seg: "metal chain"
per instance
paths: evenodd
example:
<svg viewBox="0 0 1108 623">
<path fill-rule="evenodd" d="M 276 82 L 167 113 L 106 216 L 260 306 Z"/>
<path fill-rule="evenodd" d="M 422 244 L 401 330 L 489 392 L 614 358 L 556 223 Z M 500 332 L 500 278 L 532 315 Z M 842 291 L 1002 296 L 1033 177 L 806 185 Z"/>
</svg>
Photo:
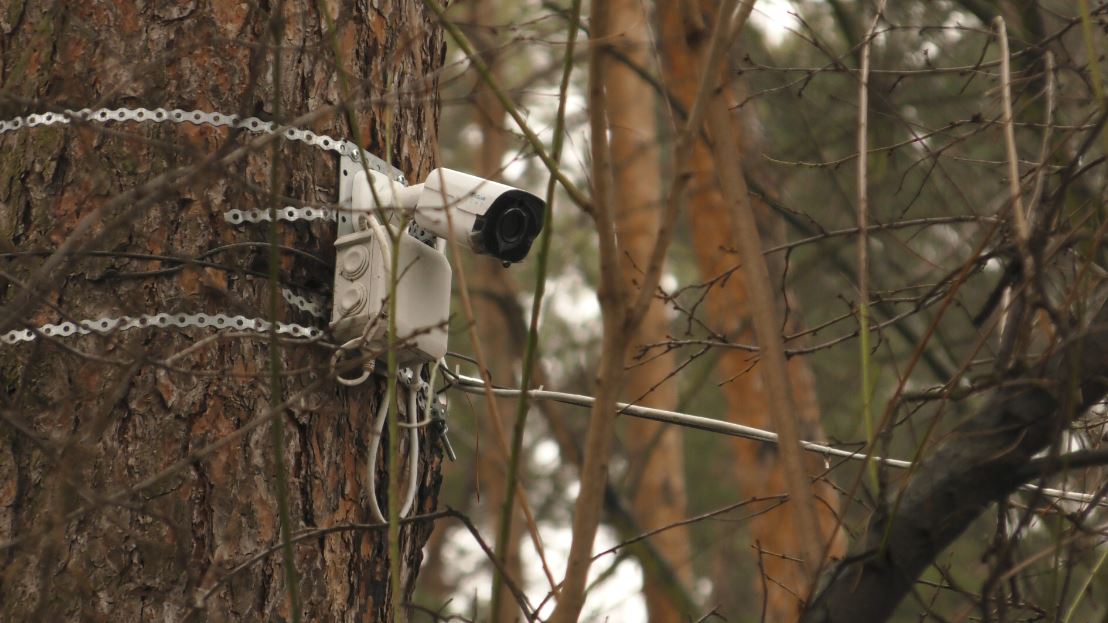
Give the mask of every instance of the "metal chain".
<svg viewBox="0 0 1108 623">
<path fill-rule="evenodd" d="M 191 110 L 158 108 L 154 109 L 138 108 L 106 108 L 94 109 L 85 108 L 78 110 L 67 109 L 62 113 L 47 112 L 0 121 L 0 134 L 28 127 L 70 124 L 73 119 L 86 122 L 155 122 L 186 123 L 216 127 L 232 127 L 260 134 L 279 134 L 286 140 L 300 142 L 325 151 L 331 151 L 360 165 L 363 156 L 368 167 L 390 176 L 402 183 L 406 183 L 403 175 L 382 159 L 361 149 L 353 142 L 337 139 L 311 131 L 283 125 L 253 117 L 241 118 L 237 115 Z"/>
<path fill-rule="evenodd" d="M 285 301 L 298 309 L 318 318 L 325 318 L 324 307 L 323 301 L 317 297 L 311 296 L 301 296 L 287 288 L 281 288 L 282 296 Z"/>
<path fill-rule="evenodd" d="M 329 208 L 319 208 L 287 206 L 277 210 L 277 220 L 285 222 L 308 221 L 336 221 L 337 210 L 333 210 Z M 238 225 L 245 222 L 254 223 L 269 223 L 272 217 L 269 209 L 254 209 L 248 210 L 232 209 L 224 212 L 224 219 L 231 224 Z M 434 233 L 421 227 L 413 221 L 409 225 L 408 233 L 418 240 L 433 247 L 438 239 Z"/>
<path fill-rule="evenodd" d="M 277 221 L 295 222 L 300 220 L 307 221 L 321 220 L 326 221 L 336 221 L 336 211 L 328 208 L 299 208 L 292 206 L 277 209 Z M 224 212 L 224 221 L 237 225 L 245 222 L 256 223 L 271 222 L 270 209 L 254 209 L 248 210 L 232 209 Z"/>
<path fill-rule="evenodd" d="M 241 118 L 237 115 L 191 110 L 158 108 L 154 109 L 105 108 L 95 109 L 84 108 L 79 110 L 66 109 L 63 113 L 41 113 L 0 121 L 0 134 L 29 127 L 71 124 L 74 119 L 85 122 L 123 122 L 186 123 L 216 127 L 233 127 L 259 134 L 279 134 L 286 140 L 300 142 L 325 151 L 330 151 L 359 165 L 363 156 L 367 167 L 390 176 L 401 183 L 406 183 L 404 175 L 380 158 L 361 149 L 355 143 L 293 127 L 280 125 L 254 117 Z M 335 221 L 335 211 L 325 208 L 298 208 L 290 206 L 278 210 L 278 221 L 318 220 Z M 243 210 L 233 209 L 224 212 L 224 219 L 232 224 L 269 222 L 269 210 Z"/>
<path fill-rule="evenodd" d="M 269 332 L 270 322 L 260 318 L 250 318 L 238 315 L 232 316 L 221 314 L 180 314 L 158 313 L 133 317 L 125 316 L 73 322 L 67 321 L 55 324 L 46 324 L 34 329 L 17 329 L 0 335 L 0 341 L 9 344 L 33 341 L 40 334 L 51 337 L 62 337 L 81 336 L 91 334 L 106 335 L 112 332 L 146 327 L 207 328 L 228 329 L 242 331 Z M 275 329 L 278 334 L 317 339 L 323 337 L 323 331 L 317 328 L 278 322 Z"/>
<path fill-rule="evenodd" d="M 264 331 L 268 331 L 269 324 L 267 320 L 220 314 L 172 314 L 160 313 L 135 317 L 126 316 L 101 318 L 94 320 L 82 320 L 75 323 L 68 321 L 40 326 L 37 330 L 27 329 L 12 330 L 0 335 L 0 342 L 8 344 L 33 341 L 39 333 L 52 337 L 65 337 L 95 333 L 103 335 L 118 330 L 148 327 L 209 327 Z M 312 297 L 301 296 L 287 288 L 281 288 L 282 296 L 287 303 L 317 318 L 326 318 L 322 302 Z M 290 334 L 296 337 L 319 337 L 324 333 L 318 328 L 279 322 L 277 334 Z"/>
<path fill-rule="evenodd" d="M 232 127 L 258 134 L 279 134 L 282 138 L 332 152 L 361 166 L 363 157 L 365 166 L 390 176 L 401 183 L 406 183 L 404 175 L 380 158 L 359 148 L 355 143 L 253 117 L 241 118 L 237 115 L 195 110 L 155 108 L 106 108 L 94 109 L 84 108 L 79 110 L 66 109 L 63 113 L 48 112 L 0 121 L 0 134 L 37 126 L 68 125 L 74 121 L 103 123 L 122 122 L 185 123 L 215 127 Z M 36 330 L 44 335 L 65 337 L 93 333 L 104 334 L 112 331 L 143 327 L 210 327 L 246 330 L 268 331 L 269 321 L 238 316 L 195 314 L 163 314 L 132 317 L 107 318 L 45 325 Z M 335 221 L 337 211 L 329 208 L 319 208 L 287 206 L 278 210 L 278 221 Z M 286 288 L 282 288 L 282 296 L 287 303 L 317 318 L 327 318 L 323 302 L 313 297 L 301 296 Z M 224 219 L 231 224 L 270 222 L 270 211 L 230 209 L 224 213 Z M 277 333 L 303 337 L 320 337 L 321 329 L 279 322 Z M 0 335 L 0 341 L 10 344 L 35 340 L 39 333 L 30 329 L 19 329 Z"/>
</svg>

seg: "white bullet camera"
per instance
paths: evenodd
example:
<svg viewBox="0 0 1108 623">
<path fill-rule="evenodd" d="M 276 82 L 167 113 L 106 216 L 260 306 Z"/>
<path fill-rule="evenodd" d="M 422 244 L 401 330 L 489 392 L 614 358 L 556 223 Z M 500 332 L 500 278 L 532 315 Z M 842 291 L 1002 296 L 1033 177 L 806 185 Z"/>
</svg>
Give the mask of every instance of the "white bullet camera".
<svg viewBox="0 0 1108 623">
<path fill-rule="evenodd" d="M 476 253 L 489 255 L 505 263 L 515 263 L 524 259 L 543 226 L 545 203 L 534 195 L 525 191 L 454 170 L 439 168 L 430 172 L 423 184 L 405 188 L 398 195 L 419 194 L 414 202 L 415 220 L 418 225 L 444 239 L 451 239 Z"/>
<path fill-rule="evenodd" d="M 396 296 L 396 334 L 399 344 L 398 357 L 402 366 L 439 360 L 446 354 L 452 272 L 440 241 L 421 233 L 400 232 L 395 239 L 386 230 L 396 210 L 412 211 L 417 226 L 440 238 L 450 238 L 477 253 L 488 254 L 507 264 L 524 260 L 543 225 L 545 203 L 536 196 L 518 189 L 445 168 L 432 171 L 422 185 L 404 186 L 377 171 L 343 171 L 350 181 L 341 195 L 350 198 L 350 216 L 340 216 L 339 236 L 336 240 L 336 267 L 331 329 L 336 338 L 380 354 L 386 352 L 387 302 L 390 296 Z M 398 282 L 394 293 L 389 288 L 394 243 L 396 248 Z"/>
</svg>

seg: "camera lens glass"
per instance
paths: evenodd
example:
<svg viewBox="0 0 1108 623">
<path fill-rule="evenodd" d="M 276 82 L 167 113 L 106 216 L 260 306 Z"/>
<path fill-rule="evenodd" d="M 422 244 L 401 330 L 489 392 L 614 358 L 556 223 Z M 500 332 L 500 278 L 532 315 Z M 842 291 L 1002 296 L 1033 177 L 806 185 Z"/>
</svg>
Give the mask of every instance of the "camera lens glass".
<svg viewBox="0 0 1108 623">
<path fill-rule="evenodd" d="M 526 231 L 527 216 L 519 207 L 511 207 L 504 212 L 499 223 L 499 236 L 504 243 L 517 243 L 523 236 Z"/>
<path fill-rule="evenodd" d="M 505 262 L 518 262 L 524 259 L 529 252 L 533 242 L 543 227 L 545 203 L 536 196 L 521 190 L 512 190 L 499 195 L 484 215 L 478 217 L 474 225 L 473 236 L 473 247 L 477 252 L 489 254 Z"/>
</svg>

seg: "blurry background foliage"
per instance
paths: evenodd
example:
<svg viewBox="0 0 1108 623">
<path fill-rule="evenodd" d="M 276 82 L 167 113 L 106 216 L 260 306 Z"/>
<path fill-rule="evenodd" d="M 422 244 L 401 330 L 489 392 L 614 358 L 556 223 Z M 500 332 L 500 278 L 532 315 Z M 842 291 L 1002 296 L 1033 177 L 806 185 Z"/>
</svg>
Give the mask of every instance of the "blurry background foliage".
<svg viewBox="0 0 1108 623">
<path fill-rule="evenodd" d="M 869 173 L 871 224 L 957 216 L 981 218 L 871 233 L 871 290 L 876 324 L 923 307 L 878 331 L 873 354 L 876 374 L 875 409 L 879 415 L 903 373 L 901 369 L 934 318 L 935 285 L 948 281 L 973 254 L 1004 202 L 1007 187 L 996 64 L 998 51 L 989 20 L 997 13 L 1007 14 L 1013 54 L 1013 93 L 1022 171 L 1029 172 L 1039 152 L 1044 120 L 1043 73 L 1032 44 L 1053 35 L 1052 49 L 1069 51 L 1057 74 L 1053 165 L 1062 165 L 1095 117 L 1076 2 L 890 2 L 872 48 Z M 857 89 L 858 44 L 873 15 L 870 3 L 846 0 L 761 2 L 728 63 L 746 137 L 746 165 L 753 192 L 771 204 L 763 224 L 767 246 L 856 226 L 855 174 Z M 590 393 L 600 334 L 595 233 L 590 220 L 560 194 L 554 212 L 554 240 L 541 333 L 542 360 L 554 389 Z M 473 2 L 456 2 L 450 13 L 486 51 L 497 55 L 502 81 L 531 124 L 548 138 L 554 114 L 568 2 L 500 2 L 477 22 L 468 11 Z M 813 345 L 857 330 L 855 237 L 840 235 L 773 255 L 787 270 L 788 314 L 797 327 L 822 327 L 797 344 Z M 909 392 L 946 383 L 965 366 L 963 386 L 988 377 L 995 344 L 974 321 L 1001 278 L 1002 262 L 992 259 L 977 266 L 938 325 L 906 387 Z M 758 621 L 757 566 L 747 543 L 727 542 L 745 529 L 739 515 L 690 525 L 696 596 L 706 603 L 747 604 L 743 610 L 720 610 L 731 621 Z M 576 469 L 559 458 L 542 417 L 531 417 L 526 442 L 526 487 L 551 552 L 560 550 L 574 499 Z M 852 339 L 805 356 L 815 378 L 826 439 L 844 443 L 862 441 L 857 342 Z M 484 138 L 472 104 L 474 92 L 484 88 L 456 48 L 450 48 L 443 84 L 442 162 L 465 170 Z M 730 482 L 732 454 L 724 438 L 689 430 L 684 435 L 689 516 L 747 497 Z M 437 542 L 423 577 L 442 575 L 444 584 L 423 584 L 421 599 L 430 604 L 453 598 L 451 609 L 465 613 L 486 607 L 488 576 L 473 577 L 467 566 L 479 561 L 456 534 Z M 472 461 L 496 460 L 491 439 L 478 439 L 473 418 L 485 416 L 479 399 L 454 396 L 450 415 L 460 459 L 448 467 L 442 502 L 462 508 L 481 509 Z M 905 402 L 898 407 L 896 431 L 880 444 L 882 455 L 911 458 L 933 418 L 943 411 L 934 438 L 982 403 L 972 395 L 953 401 Z M 988 513 L 938 561 L 948 577 L 933 568 L 923 579 L 976 591 L 994 563 L 987 554 L 996 529 L 996 515 Z M 678 348 L 679 409 L 718 418 L 726 409 L 715 373 L 717 351 Z M 636 564 L 608 556 L 597 563 L 596 575 L 618 560 L 622 566 L 594 591 L 586 611 L 596 620 L 632 620 L 645 615 L 634 585 L 642 579 Z M 1087 574 L 1101 553 L 1088 546 L 1034 563 L 1025 575 L 1054 577 L 1027 584 L 1026 602 L 1052 603 Z M 567 150 L 561 161 L 577 184 L 588 185 L 583 51 L 570 93 Z M 510 121 L 498 121 L 509 135 L 500 178 L 542 195 L 548 175 Z M 687 225 L 681 220 L 662 284 L 669 293 L 700 282 Z M 1064 221 L 1100 220 L 1103 171 L 1099 168 L 1070 190 Z M 676 339 L 704 338 L 709 334 L 687 315 L 702 293 L 695 288 L 683 290 L 670 308 L 671 334 Z M 1022 535 L 1022 551 L 1036 552 L 1072 528 L 1063 515 L 1038 518 Z M 1104 612 L 1108 580 L 1103 573 L 1093 581 L 1075 621 Z M 671 167 L 672 117 L 660 98 L 656 107 L 664 171 Z M 928 603 L 933 612 L 959 613 L 973 599 L 954 590 L 943 590 Z M 535 262 L 507 269 L 521 286 L 520 309 L 530 310 Z M 1073 445 L 1095 446 L 1104 427 L 1090 420 L 1073 433 Z M 543 594 L 543 577 L 525 538 L 525 578 Z M 627 486 L 627 463 L 617 447 L 611 479 L 617 489 Z M 868 515 L 861 504 L 849 507 L 844 527 L 856 531 Z M 849 488 L 859 465 L 838 466 L 832 479 Z M 460 312 L 451 347 L 468 355 Z M 899 621 L 921 621 L 920 606 L 902 605 Z M 1102 10 L 1093 2 L 1098 46 L 1105 24 Z M 584 431 L 585 411 L 565 420 L 573 430 Z M 1096 480 L 1074 478 L 1071 487 L 1089 489 Z M 656 65 L 644 69 L 662 86 Z M 936 67 L 965 67 L 962 71 L 924 71 Z M 1093 146 L 1084 161 L 1101 156 Z"/>
</svg>

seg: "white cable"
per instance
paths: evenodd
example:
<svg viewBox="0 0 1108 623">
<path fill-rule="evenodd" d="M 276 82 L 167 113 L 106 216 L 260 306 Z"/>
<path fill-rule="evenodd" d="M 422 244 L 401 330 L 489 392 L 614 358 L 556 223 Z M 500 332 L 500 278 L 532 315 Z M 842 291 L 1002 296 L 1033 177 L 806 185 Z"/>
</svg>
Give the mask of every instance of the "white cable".
<svg viewBox="0 0 1108 623">
<path fill-rule="evenodd" d="M 409 487 L 398 517 L 403 518 L 408 516 L 414 504 L 418 487 L 419 453 L 419 428 L 413 425 L 409 430 Z M 418 381 L 420 380 L 421 368 L 417 368 L 410 387 L 408 389 L 409 393 L 408 410 L 409 422 L 415 425 L 418 421 Z"/>
<path fill-rule="evenodd" d="M 367 213 L 365 222 L 369 225 L 382 248 L 382 255 L 383 261 L 388 262 L 392 256 L 391 253 L 391 239 L 377 215 L 371 213 Z"/>
<path fill-rule="evenodd" d="M 388 408 L 388 398 L 386 393 L 381 400 L 374 420 L 367 460 L 367 468 L 368 494 L 371 514 L 375 522 L 382 523 L 388 523 L 383 515 L 377 501 L 376 490 L 376 461 Z"/>
<path fill-rule="evenodd" d="M 616 402 L 618 413 L 642 418 L 768 443 L 778 444 L 778 435 L 773 432 L 733 423 L 695 415 Z M 1087 493 L 1066 491 L 1052 488 L 1041 488 L 1035 485 L 1027 484 L 1021 486 L 1022 490 L 1041 493 L 1049 497 L 1084 503 L 1096 502 L 1100 506 L 1108 506 L 1108 499 L 1097 500 L 1097 496 Z M 537 389 L 526 392 L 531 399 L 549 400 L 582 407 L 591 407 L 596 400 L 590 396 Z M 846 450 L 808 441 L 800 441 L 802 449 L 828 456 L 835 456 L 853 460 L 867 460 L 864 452 Z M 468 393 L 481 394 L 486 391 L 483 381 L 478 378 L 462 375 L 443 367 L 455 381 L 455 386 Z M 912 461 L 874 456 L 873 460 L 892 467 L 907 469 L 912 467 Z M 491 388 L 493 394 L 501 396 L 519 396 L 523 391 L 519 389 Z"/>
<path fill-rule="evenodd" d="M 407 389 L 409 394 L 407 404 L 410 424 L 409 433 L 409 483 L 405 498 L 398 515 L 402 519 L 408 516 L 413 508 L 418 488 L 419 460 L 419 427 L 413 425 L 418 422 L 417 405 L 419 389 L 420 370 L 416 368 L 413 372 L 411 385 Z M 388 413 L 388 399 L 385 395 L 378 406 L 374 422 L 368 451 L 367 468 L 368 493 L 371 515 L 377 523 L 388 523 L 379 506 L 376 493 L 376 464 L 380 443 Z M 399 392 L 401 388 L 399 381 L 396 386 Z"/>
</svg>

